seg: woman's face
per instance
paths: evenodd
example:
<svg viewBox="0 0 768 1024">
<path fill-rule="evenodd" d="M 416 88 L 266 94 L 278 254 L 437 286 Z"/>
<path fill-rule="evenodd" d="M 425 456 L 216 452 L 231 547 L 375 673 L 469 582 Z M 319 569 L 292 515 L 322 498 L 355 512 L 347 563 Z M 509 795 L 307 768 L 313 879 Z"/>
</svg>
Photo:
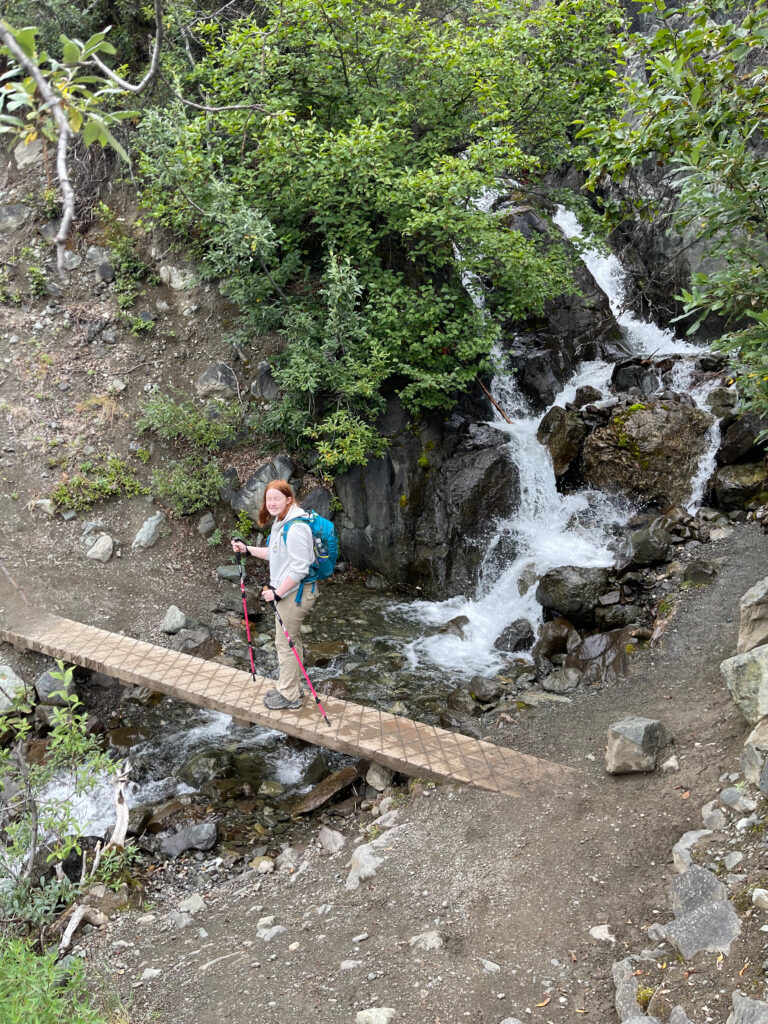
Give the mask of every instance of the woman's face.
<svg viewBox="0 0 768 1024">
<path fill-rule="evenodd" d="M 276 489 L 267 489 L 265 497 L 265 502 L 267 510 L 271 516 L 280 518 L 291 500 L 280 491 Z"/>
</svg>

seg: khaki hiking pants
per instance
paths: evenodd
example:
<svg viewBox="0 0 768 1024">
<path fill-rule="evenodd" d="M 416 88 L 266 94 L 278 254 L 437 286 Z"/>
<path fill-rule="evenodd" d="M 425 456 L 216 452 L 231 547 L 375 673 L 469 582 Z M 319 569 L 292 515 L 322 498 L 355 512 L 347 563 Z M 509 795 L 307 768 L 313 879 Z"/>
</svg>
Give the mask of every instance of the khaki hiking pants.
<svg viewBox="0 0 768 1024">
<path fill-rule="evenodd" d="M 296 700 L 300 695 L 300 685 L 303 675 L 295 655 L 291 649 L 276 615 L 275 618 L 276 629 L 275 638 L 279 669 L 277 689 L 289 701 Z M 295 601 L 295 591 L 279 603 L 278 608 L 289 636 L 294 640 L 299 658 L 304 662 L 304 652 L 300 627 L 307 615 L 315 606 L 318 596 L 318 585 L 314 584 L 314 593 L 312 593 L 313 584 L 307 583 L 304 588 L 301 604 L 297 605 Z"/>
</svg>

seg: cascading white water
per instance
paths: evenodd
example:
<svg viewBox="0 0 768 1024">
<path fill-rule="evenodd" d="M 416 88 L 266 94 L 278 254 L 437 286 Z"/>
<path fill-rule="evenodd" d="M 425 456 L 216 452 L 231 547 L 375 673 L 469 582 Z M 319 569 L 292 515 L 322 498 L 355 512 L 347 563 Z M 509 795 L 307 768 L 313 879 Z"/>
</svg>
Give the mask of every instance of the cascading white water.
<svg viewBox="0 0 768 1024">
<path fill-rule="evenodd" d="M 515 422 L 510 425 L 496 412 L 493 425 L 508 435 L 508 453 L 518 472 L 521 496 L 519 509 L 509 521 L 498 523 L 496 536 L 490 543 L 480 577 L 478 598 L 457 597 L 444 602 L 419 602 L 409 607 L 410 614 L 417 613 L 426 624 L 440 625 L 461 614 L 469 620 L 463 627 L 463 638 L 447 632 L 413 641 L 405 650 L 413 667 L 425 661 L 453 674 L 490 674 L 503 666 L 503 658 L 492 646 L 507 624 L 524 617 L 536 628 L 541 621 L 542 610 L 535 598 L 535 580 L 551 568 L 561 565 L 591 567 L 612 565 L 611 538 L 632 512 L 629 502 L 588 488 L 571 494 L 559 494 L 549 452 L 536 438 L 540 416 L 532 415 L 513 375 L 502 375 L 492 381 L 492 396 Z M 624 308 L 624 273 L 616 257 L 583 248 L 580 256 L 607 297 L 613 314 L 623 329 L 631 351 L 639 355 L 696 355 L 699 350 L 670 331 L 639 319 Z M 552 404 L 562 405 L 572 400 L 578 387 L 589 384 L 605 394 L 614 368 L 607 362 L 584 363 Z M 690 507 L 698 505 L 713 464 L 719 435 L 716 425 L 711 429 L 706 452 L 693 485 Z M 578 238 L 583 232 L 574 214 L 560 206 L 553 220 L 567 238 Z M 517 556 L 500 571 L 493 556 L 504 540 L 511 540 Z M 712 384 L 691 392 L 698 405 L 703 402 Z M 689 379 L 678 378 L 681 389 L 689 387 L 691 371 L 689 363 L 682 362 Z M 474 300 L 478 301 L 476 281 L 468 289 Z"/>
</svg>

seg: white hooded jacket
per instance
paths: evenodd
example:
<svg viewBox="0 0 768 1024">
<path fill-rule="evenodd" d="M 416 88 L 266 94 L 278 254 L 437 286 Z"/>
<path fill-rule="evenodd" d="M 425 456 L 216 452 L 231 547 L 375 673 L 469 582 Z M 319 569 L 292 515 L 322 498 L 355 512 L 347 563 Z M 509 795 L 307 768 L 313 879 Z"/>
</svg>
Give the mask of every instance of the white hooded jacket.
<svg viewBox="0 0 768 1024">
<path fill-rule="evenodd" d="M 271 589 L 277 589 L 287 575 L 297 582 L 294 587 L 281 597 L 285 598 L 294 593 L 307 574 L 315 556 L 312 532 L 308 523 L 298 523 L 285 530 L 286 524 L 291 520 L 305 515 L 305 510 L 294 504 L 286 513 L 282 520 L 275 520 L 271 527 L 268 544 Z"/>
</svg>

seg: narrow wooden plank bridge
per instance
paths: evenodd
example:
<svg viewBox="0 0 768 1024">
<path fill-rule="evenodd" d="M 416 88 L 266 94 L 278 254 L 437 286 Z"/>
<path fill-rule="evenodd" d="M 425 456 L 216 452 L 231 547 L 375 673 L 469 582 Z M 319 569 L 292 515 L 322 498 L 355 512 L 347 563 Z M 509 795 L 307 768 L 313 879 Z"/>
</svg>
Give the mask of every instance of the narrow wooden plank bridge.
<svg viewBox="0 0 768 1024">
<path fill-rule="evenodd" d="M 331 723 L 327 726 L 312 699 L 306 699 L 301 710 L 269 711 L 262 703 L 266 691 L 275 681 L 257 675 L 255 682 L 247 672 L 53 615 L 26 610 L 0 625 L 0 638 L 21 649 L 30 649 L 116 678 L 125 683 L 146 687 L 185 701 L 343 753 L 370 759 L 407 775 L 453 781 L 516 797 L 522 786 L 534 784 L 562 784 L 573 780 L 573 769 L 483 741 L 344 700 L 320 695 Z"/>
</svg>

